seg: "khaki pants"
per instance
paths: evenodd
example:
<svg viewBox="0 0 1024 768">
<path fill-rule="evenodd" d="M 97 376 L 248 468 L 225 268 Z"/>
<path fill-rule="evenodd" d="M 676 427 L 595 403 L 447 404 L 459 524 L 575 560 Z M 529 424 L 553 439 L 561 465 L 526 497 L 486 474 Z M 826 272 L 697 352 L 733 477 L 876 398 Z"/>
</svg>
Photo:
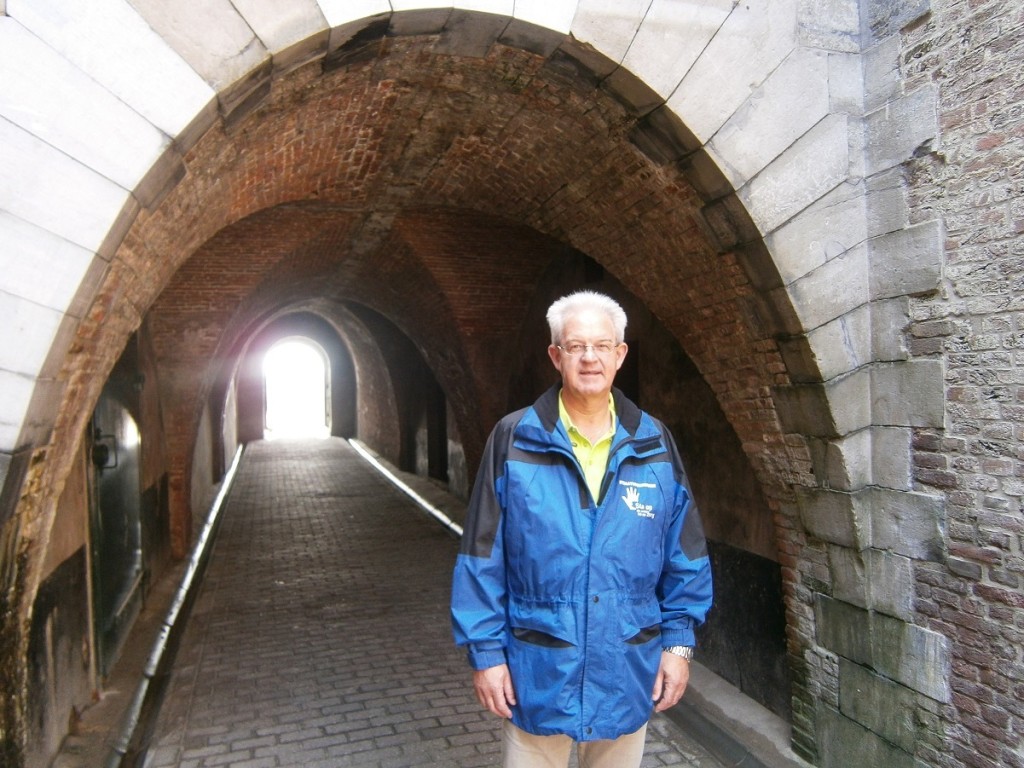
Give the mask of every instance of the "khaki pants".
<svg viewBox="0 0 1024 768">
<path fill-rule="evenodd" d="M 503 722 L 503 747 L 504 757 L 503 768 L 567 768 L 574 740 L 563 735 L 545 736 L 535 736 L 516 727 L 508 719 Z M 634 733 L 622 736 L 614 740 L 603 740 L 578 743 L 577 754 L 580 768 L 639 768 L 643 755 L 647 724 Z"/>
</svg>

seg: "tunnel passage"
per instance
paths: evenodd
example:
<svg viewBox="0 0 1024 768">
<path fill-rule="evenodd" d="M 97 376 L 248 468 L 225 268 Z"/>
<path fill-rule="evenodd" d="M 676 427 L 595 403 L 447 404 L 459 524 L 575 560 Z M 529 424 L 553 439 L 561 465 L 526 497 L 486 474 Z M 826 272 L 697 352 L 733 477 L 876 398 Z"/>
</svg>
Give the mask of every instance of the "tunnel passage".
<svg viewBox="0 0 1024 768">
<path fill-rule="evenodd" d="M 357 382 L 351 426 L 355 435 L 397 464 L 420 466 L 419 425 L 428 419 L 427 473 L 443 464 L 449 489 L 466 496 L 489 427 L 509 408 L 523 405 L 551 379 L 542 311 L 558 294 L 579 287 L 605 288 L 628 306 L 634 354 L 621 382 L 648 409 L 665 420 L 692 449 L 695 492 L 709 524 L 721 573 L 764 573 L 765 590 L 721 594 L 715 614 L 764 617 L 751 635 L 708 645 L 708 661 L 752 695 L 785 714 L 790 689 L 786 666 L 802 662 L 787 653 L 782 627 L 784 570 L 775 555 L 772 514 L 787 514 L 788 482 L 808 469 L 804 446 L 783 436 L 766 392 L 787 381 L 775 338 L 777 318 L 743 268 L 758 248 L 719 237 L 705 221 L 706 189 L 694 180 L 689 163 L 666 159 L 682 145 L 650 147 L 651 136 L 666 137 L 624 94 L 598 88 L 584 61 L 498 44 L 484 57 L 466 57 L 436 49 L 436 35 L 399 36 L 288 72 L 253 110 L 212 126 L 184 156 L 183 174 L 127 230 L 67 363 L 68 390 L 86 402 L 136 330 L 152 349 L 143 394 L 150 417 L 141 422 L 143 453 L 159 445 L 166 475 L 171 551 L 182 557 L 235 444 L 253 438 L 256 396 L 242 385 L 260 334 L 297 317 L 314 325 L 333 366 L 344 364 L 346 350 Z M 67 399 L 59 420 L 59 433 L 82 433 L 81 410 Z M 52 452 L 53 471 L 76 462 L 73 444 Z"/>
</svg>

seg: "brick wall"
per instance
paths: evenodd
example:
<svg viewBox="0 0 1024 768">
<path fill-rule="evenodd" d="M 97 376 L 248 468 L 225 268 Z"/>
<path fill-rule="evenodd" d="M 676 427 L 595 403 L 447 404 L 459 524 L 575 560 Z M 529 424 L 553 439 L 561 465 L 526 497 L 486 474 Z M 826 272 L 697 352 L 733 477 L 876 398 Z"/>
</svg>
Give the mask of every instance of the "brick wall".
<svg viewBox="0 0 1024 768">
<path fill-rule="evenodd" d="M 952 702 L 936 716 L 946 737 L 921 756 L 936 766 L 1024 766 L 1021 736 L 1024 730 L 1024 599 L 1020 596 L 1024 577 L 1024 471 L 1021 463 L 1024 432 L 1021 292 L 1024 287 L 1024 205 L 1019 201 L 1024 184 L 1024 111 L 1021 84 L 1024 80 L 1024 12 L 1017 3 L 987 2 L 933 2 L 932 15 L 903 32 L 900 64 L 909 88 L 929 82 L 939 85 L 941 144 L 909 167 L 913 210 L 920 218 L 940 214 L 945 224 L 945 286 L 939 295 L 914 301 L 908 343 L 913 355 L 945 360 L 946 430 L 920 430 L 914 438 L 913 475 L 919 487 L 944 493 L 947 500 L 948 562 L 918 565 L 915 607 L 933 627 L 951 638 L 953 651 Z"/>
</svg>

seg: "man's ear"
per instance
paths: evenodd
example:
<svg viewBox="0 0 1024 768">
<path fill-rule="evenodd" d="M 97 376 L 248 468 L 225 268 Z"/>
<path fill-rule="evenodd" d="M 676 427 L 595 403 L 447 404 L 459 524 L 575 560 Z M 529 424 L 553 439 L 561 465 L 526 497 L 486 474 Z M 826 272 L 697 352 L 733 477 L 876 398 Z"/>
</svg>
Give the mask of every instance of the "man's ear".
<svg viewBox="0 0 1024 768">
<path fill-rule="evenodd" d="M 555 368 L 560 372 L 561 355 L 560 351 L 556 345 L 552 344 L 548 346 L 548 354 L 551 361 Z"/>
<path fill-rule="evenodd" d="M 617 359 L 616 366 L 616 370 L 620 369 L 628 352 L 628 348 L 627 344 L 623 341 L 616 349 Z"/>
</svg>

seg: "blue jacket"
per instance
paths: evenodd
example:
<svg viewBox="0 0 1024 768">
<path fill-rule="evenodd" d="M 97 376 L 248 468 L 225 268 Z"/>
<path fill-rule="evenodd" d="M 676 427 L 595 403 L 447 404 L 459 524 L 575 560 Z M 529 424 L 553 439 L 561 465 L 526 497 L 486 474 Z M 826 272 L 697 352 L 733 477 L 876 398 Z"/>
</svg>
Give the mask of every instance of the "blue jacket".
<svg viewBox="0 0 1024 768">
<path fill-rule="evenodd" d="M 539 735 L 566 734 L 578 741 L 614 738 L 637 730 L 651 717 L 651 696 L 663 646 L 695 644 L 694 627 L 703 621 L 712 599 L 710 568 L 703 531 L 673 439 L 665 426 L 614 390 L 617 424 L 599 500 L 593 500 L 558 413 L 558 386 L 554 386 L 531 407 L 504 417 L 489 436 L 469 505 L 463 538 L 453 575 L 452 620 L 456 642 L 467 647 L 470 664 L 478 670 L 508 662 L 518 703 L 513 709 L 513 722 L 524 731 Z"/>
</svg>

